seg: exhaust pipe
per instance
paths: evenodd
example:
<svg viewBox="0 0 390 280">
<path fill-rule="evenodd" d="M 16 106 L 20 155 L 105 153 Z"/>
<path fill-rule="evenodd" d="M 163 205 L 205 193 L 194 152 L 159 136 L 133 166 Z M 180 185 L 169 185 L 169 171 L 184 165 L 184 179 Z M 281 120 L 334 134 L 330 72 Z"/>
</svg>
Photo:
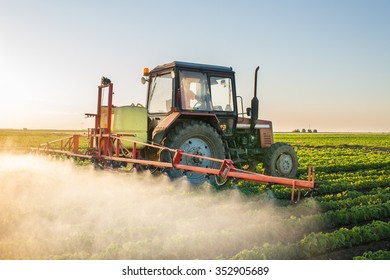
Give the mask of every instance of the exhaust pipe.
<svg viewBox="0 0 390 280">
<path fill-rule="evenodd" d="M 251 128 L 252 130 L 255 126 L 256 122 L 258 118 L 259 112 L 259 101 L 257 97 L 257 75 L 259 70 L 259 66 L 258 66 L 255 71 L 254 86 L 254 96 L 251 101 Z"/>
</svg>

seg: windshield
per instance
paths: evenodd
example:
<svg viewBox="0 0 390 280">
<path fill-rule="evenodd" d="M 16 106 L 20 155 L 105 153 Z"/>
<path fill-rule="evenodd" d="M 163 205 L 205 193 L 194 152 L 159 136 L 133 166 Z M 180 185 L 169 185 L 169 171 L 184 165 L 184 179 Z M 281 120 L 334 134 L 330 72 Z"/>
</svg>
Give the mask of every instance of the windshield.
<svg viewBox="0 0 390 280">
<path fill-rule="evenodd" d="M 173 90 L 172 83 L 173 85 L 171 73 L 162 75 L 151 77 L 150 86 L 149 91 L 150 89 L 148 104 L 148 109 L 149 113 L 166 113 L 170 111 L 172 106 L 172 88 Z"/>
</svg>

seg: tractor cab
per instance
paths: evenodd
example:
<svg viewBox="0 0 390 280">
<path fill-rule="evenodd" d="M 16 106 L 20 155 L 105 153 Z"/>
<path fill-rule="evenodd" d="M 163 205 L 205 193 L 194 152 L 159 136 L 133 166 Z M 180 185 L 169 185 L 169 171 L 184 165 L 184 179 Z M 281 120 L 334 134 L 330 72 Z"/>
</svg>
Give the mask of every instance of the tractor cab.
<svg viewBox="0 0 390 280">
<path fill-rule="evenodd" d="M 218 130 L 223 130 L 225 134 L 231 134 L 237 122 L 238 114 L 237 110 L 234 71 L 229 67 L 207 65 L 183 62 L 173 62 L 155 68 L 151 71 L 145 70 L 143 81 L 148 81 L 147 109 L 149 118 L 151 122 L 150 129 L 155 129 L 159 123 L 169 115 L 175 113 L 181 119 L 199 119 L 210 123 Z"/>
</svg>

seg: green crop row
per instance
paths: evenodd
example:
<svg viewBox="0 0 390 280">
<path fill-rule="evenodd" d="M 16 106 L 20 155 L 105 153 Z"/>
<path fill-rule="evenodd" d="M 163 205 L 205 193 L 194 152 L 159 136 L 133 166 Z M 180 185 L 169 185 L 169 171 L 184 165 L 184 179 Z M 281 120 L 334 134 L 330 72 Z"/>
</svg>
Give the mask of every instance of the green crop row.
<svg viewBox="0 0 390 280">
<path fill-rule="evenodd" d="M 316 181 L 320 183 L 320 188 L 316 191 L 316 195 L 321 195 L 323 196 L 345 192 L 364 190 L 365 191 L 378 188 L 385 188 L 390 186 L 390 165 L 380 169 L 363 170 L 352 172 L 343 172 L 331 173 L 317 172 L 316 177 Z M 291 196 L 291 189 L 279 186 L 273 186 L 272 189 L 276 198 L 283 199 L 289 199 Z M 303 180 L 307 178 L 307 175 L 303 174 L 299 178 Z"/>
<path fill-rule="evenodd" d="M 286 142 L 291 144 L 295 146 L 333 146 L 348 145 L 355 146 L 378 147 L 390 147 L 390 133 L 369 133 L 365 134 L 357 133 L 304 133 L 274 133 L 275 141 L 282 142 Z"/>
<path fill-rule="evenodd" d="M 301 236 L 313 231 L 327 230 L 343 226 L 351 226 L 356 225 L 374 220 L 385 220 L 390 218 L 390 200 L 383 203 L 372 205 L 360 205 L 354 206 L 348 209 L 331 210 L 323 213 L 310 214 L 305 212 L 304 205 L 300 206 L 295 210 L 286 209 L 285 219 L 280 222 L 280 225 L 284 227 L 286 231 L 292 233 L 289 235 Z M 287 218 L 289 211 L 292 213 L 289 218 Z M 303 213 L 303 215 L 299 214 Z"/>
<path fill-rule="evenodd" d="M 358 198 L 358 197 L 366 195 L 374 195 L 381 194 L 385 195 L 390 194 L 390 187 L 386 187 L 384 188 L 374 188 L 372 189 L 368 192 L 364 193 L 359 191 L 351 190 L 343 191 L 343 192 L 327 194 L 323 196 L 316 196 L 316 201 L 320 202 L 327 201 L 336 201 L 350 199 Z"/>
<path fill-rule="evenodd" d="M 302 204 L 297 207 L 287 207 L 280 210 L 279 216 L 286 217 L 278 222 L 267 225 L 267 231 L 264 230 L 263 225 L 251 226 L 258 240 L 263 240 L 269 242 L 273 242 L 280 241 L 289 242 L 297 240 L 306 234 L 319 231 L 330 230 L 342 226 L 347 227 L 364 223 L 374 220 L 381 220 L 390 218 L 390 201 L 385 202 L 385 203 L 374 205 L 355 206 L 349 209 L 332 210 L 324 213 L 308 214 L 309 210 L 305 214 L 305 209 L 303 209 L 309 205 Z M 251 236 L 241 235 L 247 239 L 254 238 Z M 292 213 L 298 215 L 296 216 L 290 214 Z M 312 204 L 308 208 L 312 208 Z M 302 213 L 304 215 L 297 216 Z"/>
<path fill-rule="evenodd" d="M 366 252 L 361 256 L 357 256 L 352 259 L 357 260 L 390 260 L 390 251 L 384 250 L 377 250 L 379 251 L 371 252 L 373 251 Z"/>
<path fill-rule="evenodd" d="M 374 221 L 369 224 L 361 226 L 356 226 L 351 229 L 344 228 L 328 233 L 311 233 L 299 241 L 294 243 L 282 244 L 283 243 L 272 244 L 266 243 L 261 247 L 248 250 L 243 250 L 231 259 L 308 259 L 337 250 L 356 246 L 385 239 L 390 238 L 390 222 Z"/>
<path fill-rule="evenodd" d="M 360 205 L 354 206 L 348 209 L 331 210 L 324 213 L 315 214 L 310 216 L 305 216 L 301 218 L 301 222 L 302 226 L 307 227 L 314 225 L 318 228 L 331 228 L 339 226 L 355 225 L 362 222 L 366 222 L 372 220 L 378 220 L 385 219 L 390 217 L 390 200 L 380 204 L 368 205 Z"/>
<path fill-rule="evenodd" d="M 304 169 L 310 166 L 315 166 L 317 171 L 327 173 L 344 171 L 344 172 L 370 169 L 385 168 L 390 166 L 390 151 L 381 151 L 362 148 L 363 149 L 354 149 L 335 147 L 331 147 L 327 148 L 297 148 L 298 160 L 300 167 Z"/>
<path fill-rule="evenodd" d="M 390 186 L 390 178 L 381 178 L 380 180 L 372 181 L 368 180 L 370 179 L 364 180 L 359 180 L 352 182 L 348 181 L 340 182 L 336 184 L 321 183 L 320 187 L 317 191 L 316 193 L 320 195 L 324 195 L 328 194 L 337 193 L 349 190 L 366 190 L 380 188 L 384 188 Z"/>
<path fill-rule="evenodd" d="M 321 172 L 317 172 L 318 176 L 322 179 L 320 180 L 333 183 L 336 183 L 345 180 L 351 181 L 358 180 L 363 180 L 368 179 L 379 180 L 390 177 L 390 165 L 388 166 L 383 167 L 385 168 L 380 168 L 361 170 L 349 172 L 339 172 L 331 173 Z"/>
<path fill-rule="evenodd" d="M 336 210 L 341 209 L 350 208 L 354 206 L 361 205 L 371 205 L 380 204 L 382 203 L 390 200 L 390 194 L 386 194 L 378 193 L 376 194 L 362 195 L 358 197 L 354 198 L 347 198 L 343 200 L 332 200 L 324 201 L 326 200 L 319 201 L 319 204 L 322 211 Z"/>
</svg>

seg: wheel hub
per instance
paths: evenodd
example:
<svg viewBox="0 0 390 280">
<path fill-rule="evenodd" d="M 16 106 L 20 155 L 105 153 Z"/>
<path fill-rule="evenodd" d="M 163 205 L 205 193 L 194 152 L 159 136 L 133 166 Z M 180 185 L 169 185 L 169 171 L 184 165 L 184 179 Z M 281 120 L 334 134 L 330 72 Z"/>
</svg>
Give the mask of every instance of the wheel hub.
<svg viewBox="0 0 390 280">
<path fill-rule="evenodd" d="M 276 163 L 277 168 L 280 172 L 280 173 L 284 175 L 288 175 L 291 171 L 293 167 L 293 160 L 291 156 L 287 154 L 281 154 Z"/>
<path fill-rule="evenodd" d="M 185 154 L 186 153 L 202 156 L 211 157 L 211 150 L 210 150 L 208 145 L 204 140 L 197 138 L 191 138 L 181 145 L 180 149 L 184 150 Z M 210 161 L 199 158 L 191 157 L 183 157 L 183 159 L 187 165 L 197 166 L 202 167 L 206 167 L 210 166 Z"/>
</svg>

